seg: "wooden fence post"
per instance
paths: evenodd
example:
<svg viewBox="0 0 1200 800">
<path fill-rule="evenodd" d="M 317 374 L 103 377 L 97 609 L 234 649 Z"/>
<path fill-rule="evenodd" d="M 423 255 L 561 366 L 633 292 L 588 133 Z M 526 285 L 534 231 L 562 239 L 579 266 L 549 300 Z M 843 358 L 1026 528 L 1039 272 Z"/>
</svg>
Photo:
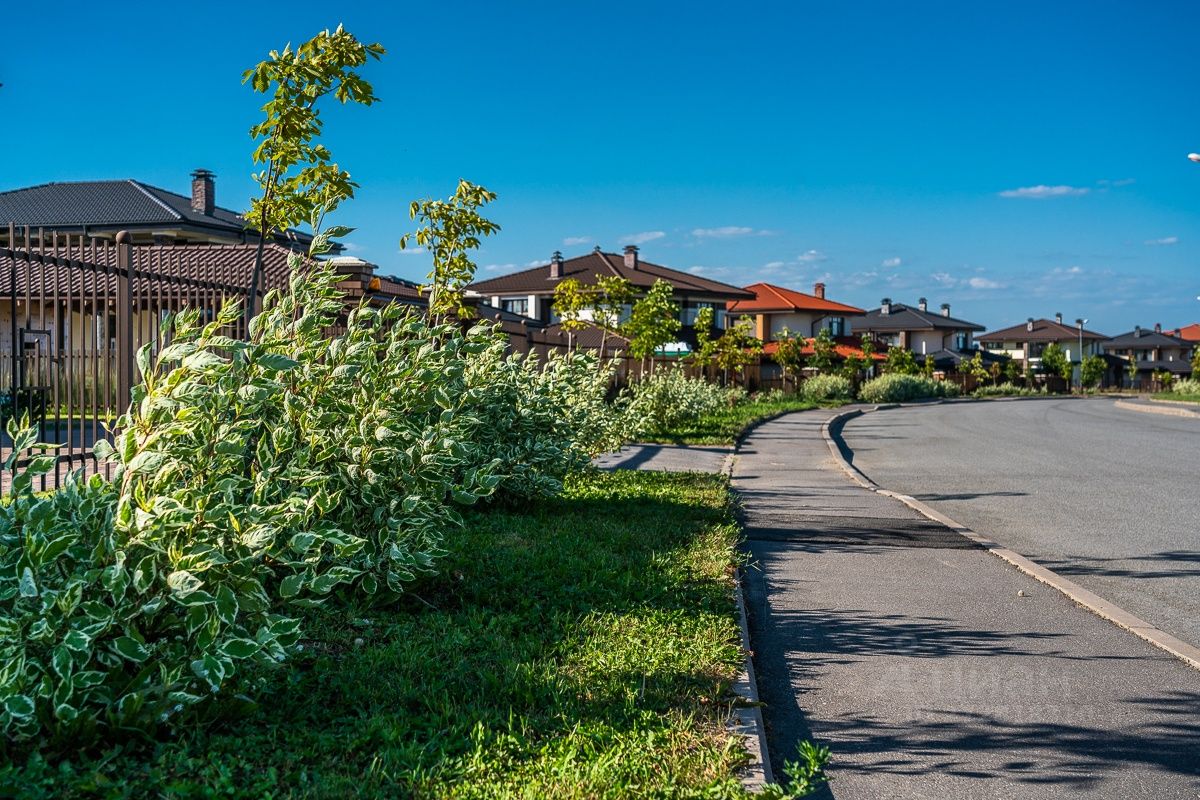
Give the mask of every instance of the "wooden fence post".
<svg viewBox="0 0 1200 800">
<path fill-rule="evenodd" d="M 134 346 L 133 285 L 132 248 L 128 231 L 120 231 L 116 237 L 117 260 L 116 305 L 117 387 L 117 398 L 118 410 L 122 411 L 129 405 L 134 378 L 135 359 Z"/>
</svg>

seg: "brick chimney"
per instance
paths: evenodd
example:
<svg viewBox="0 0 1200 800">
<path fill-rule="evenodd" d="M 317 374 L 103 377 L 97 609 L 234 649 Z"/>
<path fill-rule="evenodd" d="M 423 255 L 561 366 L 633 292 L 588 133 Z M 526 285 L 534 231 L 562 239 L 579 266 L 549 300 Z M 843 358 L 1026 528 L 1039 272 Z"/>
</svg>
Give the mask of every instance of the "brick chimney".
<svg viewBox="0 0 1200 800">
<path fill-rule="evenodd" d="M 941 306 L 941 313 L 943 317 L 950 317 L 950 303 L 942 303 Z"/>
<path fill-rule="evenodd" d="M 813 289 L 813 293 L 817 298 L 824 299 L 825 297 L 825 284 L 822 282 L 815 282 Z"/>
<path fill-rule="evenodd" d="M 1063 320 L 1063 316 L 1061 312 L 1057 312 L 1055 316 L 1056 323 L 1062 326 Z"/>
<path fill-rule="evenodd" d="M 196 212 L 208 216 L 212 216 L 215 206 L 215 174 L 205 169 L 197 169 L 191 175 L 192 179 L 191 190 L 191 207 Z"/>
<path fill-rule="evenodd" d="M 627 268 L 635 270 L 638 269 L 639 261 L 637 245 L 626 245 L 624 248 L 624 264 Z"/>
<path fill-rule="evenodd" d="M 924 296 L 918 299 L 918 305 L 919 311 L 923 312 L 927 312 L 927 300 Z"/>
<path fill-rule="evenodd" d="M 881 301 L 881 314 L 886 315 L 891 313 L 891 298 L 883 298 Z"/>
<path fill-rule="evenodd" d="M 557 280 L 563 278 L 563 259 L 561 251 L 555 251 L 552 256 L 550 263 L 550 279 Z"/>
<path fill-rule="evenodd" d="M 1026 327 L 1028 332 L 1032 332 L 1034 329 L 1034 318 L 1031 317 L 1027 319 Z"/>
</svg>

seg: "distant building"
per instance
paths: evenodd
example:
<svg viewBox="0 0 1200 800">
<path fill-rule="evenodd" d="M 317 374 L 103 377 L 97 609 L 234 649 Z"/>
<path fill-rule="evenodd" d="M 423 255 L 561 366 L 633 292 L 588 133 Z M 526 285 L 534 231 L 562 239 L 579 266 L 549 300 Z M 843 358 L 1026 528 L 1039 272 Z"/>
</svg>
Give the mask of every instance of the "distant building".
<svg viewBox="0 0 1200 800">
<path fill-rule="evenodd" d="M 1101 345 L 1106 354 L 1122 358 L 1127 363 L 1134 362 L 1138 382 L 1148 378 L 1155 372 L 1164 371 L 1183 378 L 1192 373 L 1191 359 L 1193 351 L 1193 343 L 1163 332 L 1161 325 L 1156 324 L 1152 330 L 1136 326 L 1134 330 L 1106 340 Z"/>
<path fill-rule="evenodd" d="M 913 352 L 919 364 L 929 358 L 933 359 L 935 369 L 954 372 L 964 358 L 972 359 L 977 351 L 973 341 L 973 333 L 985 331 L 984 326 L 950 316 L 950 304 L 943 303 L 939 313 L 929 312 L 926 298 L 921 298 L 915 307 L 892 302 L 889 298 L 884 298 L 879 307 L 869 311 L 857 325 L 860 331 L 870 333 L 885 347 L 899 347 Z M 983 351 L 985 364 L 1008 359 Z"/>
<path fill-rule="evenodd" d="M 1069 360 L 1078 363 L 1084 358 L 1102 353 L 1101 343 L 1107 340 L 1108 336 L 1082 328 L 1082 323 L 1074 326 L 1065 324 L 1061 314 L 1057 314 L 1053 320 L 1029 318 L 1025 323 L 981 334 L 977 337 L 982 347 L 989 352 L 1005 356 L 1036 367 L 1039 363 L 1046 347 L 1053 343 L 1061 347 Z"/>
</svg>

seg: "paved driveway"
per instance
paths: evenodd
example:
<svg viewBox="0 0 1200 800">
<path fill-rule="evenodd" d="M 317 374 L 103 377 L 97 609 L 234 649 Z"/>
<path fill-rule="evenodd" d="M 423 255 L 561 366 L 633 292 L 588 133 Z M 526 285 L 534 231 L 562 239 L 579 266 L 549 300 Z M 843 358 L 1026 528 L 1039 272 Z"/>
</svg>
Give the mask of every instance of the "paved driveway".
<svg viewBox="0 0 1200 800">
<path fill-rule="evenodd" d="M 1200 420 L 1147 414 L 1118 409 L 1107 399 L 1063 400 L 947 404 L 886 410 L 849 421 L 842 434 L 857 467 L 883 487 L 920 498 L 972 529 L 1052 569 L 1191 644 L 1200 645 Z"/>
</svg>

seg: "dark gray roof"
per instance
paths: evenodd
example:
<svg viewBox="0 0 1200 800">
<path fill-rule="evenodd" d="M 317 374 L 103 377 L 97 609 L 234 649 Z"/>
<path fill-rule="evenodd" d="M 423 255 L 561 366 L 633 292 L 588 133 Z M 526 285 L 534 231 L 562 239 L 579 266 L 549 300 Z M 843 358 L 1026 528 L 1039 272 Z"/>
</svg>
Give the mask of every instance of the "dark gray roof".
<svg viewBox="0 0 1200 800">
<path fill-rule="evenodd" d="M 982 355 L 982 362 L 989 367 L 994 363 L 1006 363 L 1011 359 L 1007 356 L 991 353 L 985 350 L 976 350 L 960 351 L 948 349 L 942 349 L 922 356 L 916 355 L 917 363 L 924 363 L 925 359 L 933 359 L 935 367 L 941 369 L 956 368 L 966 361 L 971 361 L 977 352 Z"/>
<path fill-rule="evenodd" d="M 983 341 L 997 341 L 1040 342 L 1078 340 L 1081 329 L 1048 319 L 1033 320 L 1033 329 L 1029 330 L 1028 323 L 1022 323 L 1006 328 L 981 334 L 977 338 Z M 1081 332 L 1084 339 L 1099 340 L 1107 339 L 1105 335 L 1084 329 Z"/>
<path fill-rule="evenodd" d="M 136 180 L 127 179 L 50 183 L 0 192 L 0 223 L 60 229 L 81 227 L 114 229 L 172 225 L 223 232 L 229 235 L 240 236 L 245 229 L 244 219 L 238 212 L 217 206 L 210 216 L 192 209 L 190 197 L 165 190 Z M 307 242 L 311 237 L 298 231 L 290 231 L 286 238 Z"/>
<path fill-rule="evenodd" d="M 1187 348 L 1191 346 L 1189 342 L 1164 333 L 1158 333 L 1151 329 L 1135 329 L 1135 330 L 1115 336 L 1103 342 L 1103 346 L 1107 348 L 1143 348 L 1166 347 L 1178 347 Z"/>
<path fill-rule="evenodd" d="M 952 317 L 948 317 L 936 312 L 923 312 L 918 308 L 909 307 L 903 304 L 892 303 L 888 314 L 883 314 L 881 308 L 877 307 L 868 312 L 863 320 L 854 323 L 856 329 L 874 332 L 891 332 L 921 330 L 960 330 L 985 331 L 984 326 Z"/>
<path fill-rule="evenodd" d="M 1141 360 L 1137 361 L 1137 369 L 1140 371 L 1165 371 L 1177 374 L 1189 374 L 1193 371 L 1189 361 L 1181 360 L 1176 360 L 1172 361 L 1159 359 L 1161 360 Z"/>
</svg>

